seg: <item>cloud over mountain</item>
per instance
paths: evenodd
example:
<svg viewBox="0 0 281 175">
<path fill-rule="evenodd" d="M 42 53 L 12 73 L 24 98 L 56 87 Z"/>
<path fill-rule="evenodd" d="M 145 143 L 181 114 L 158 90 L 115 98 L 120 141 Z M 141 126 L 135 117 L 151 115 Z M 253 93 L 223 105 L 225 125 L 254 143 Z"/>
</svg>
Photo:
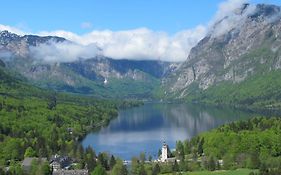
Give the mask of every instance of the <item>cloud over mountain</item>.
<svg viewBox="0 0 281 175">
<path fill-rule="evenodd" d="M 55 61 L 59 62 L 64 61 L 73 61 L 79 58 L 88 58 L 96 56 L 97 53 L 115 59 L 142 59 L 172 61 L 184 61 L 187 57 L 192 47 L 194 47 L 206 34 L 211 33 L 215 36 L 221 35 L 243 22 L 248 14 L 254 11 L 254 6 L 249 6 L 243 15 L 237 13 L 237 9 L 241 8 L 248 0 L 227 0 L 220 4 L 216 13 L 209 23 L 205 25 L 199 25 L 194 28 L 181 31 L 174 34 L 170 34 L 160 31 L 154 31 L 147 28 L 140 28 L 129 30 L 118 31 L 104 30 L 96 30 L 80 35 L 74 33 L 69 31 L 60 30 L 52 31 L 42 31 L 34 34 L 46 36 L 51 35 L 63 37 L 73 42 L 74 43 L 50 43 L 36 47 L 32 47 L 31 50 L 38 58 L 48 61 Z M 0 30 L 8 30 L 15 33 L 23 35 L 25 32 L 10 26 L 0 25 Z M 93 24 L 83 22 L 81 27 L 88 28 Z M 99 52 L 97 48 L 101 50 Z"/>
<path fill-rule="evenodd" d="M 35 59 L 47 62 L 71 62 L 75 61 L 80 58 L 90 58 L 95 57 L 98 53 L 99 55 L 99 50 L 96 46 L 95 44 L 82 45 L 74 43 L 66 42 L 62 42 L 58 43 L 53 41 L 49 41 L 51 42 L 40 44 L 36 46 L 31 46 L 30 49 L 31 54 Z"/>
<path fill-rule="evenodd" d="M 110 57 L 116 59 L 120 59 L 124 58 L 129 59 L 158 59 L 168 61 L 181 61 L 185 60 L 188 55 L 190 49 L 201 39 L 205 36 L 206 32 L 206 28 L 203 26 L 199 26 L 195 28 L 183 31 L 177 33 L 171 36 L 164 32 L 159 32 L 150 30 L 146 28 L 140 28 L 132 30 L 120 31 L 112 31 L 108 30 L 98 31 L 93 31 L 89 33 L 82 35 L 78 35 L 74 33 L 65 31 L 41 32 L 40 35 L 54 35 L 62 37 L 75 42 L 84 46 L 91 44 L 95 44 L 101 49 L 104 56 Z"/>
<path fill-rule="evenodd" d="M 0 24 L 0 31 L 5 31 L 6 30 L 10 32 L 15 33 L 19 35 L 22 35 L 27 34 L 25 32 L 15 27 L 14 27 L 7 25 Z"/>
<path fill-rule="evenodd" d="M 236 28 L 242 25 L 246 20 L 249 15 L 255 11 L 256 7 L 255 5 L 250 4 L 246 3 L 249 1 L 245 0 L 228 0 L 219 4 L 218 10 L 211 21 L 209 23 L 209 33 L 212 33 L 212 36 L 216 37 L 224 34 L 234 28 Z"/>
</svg>

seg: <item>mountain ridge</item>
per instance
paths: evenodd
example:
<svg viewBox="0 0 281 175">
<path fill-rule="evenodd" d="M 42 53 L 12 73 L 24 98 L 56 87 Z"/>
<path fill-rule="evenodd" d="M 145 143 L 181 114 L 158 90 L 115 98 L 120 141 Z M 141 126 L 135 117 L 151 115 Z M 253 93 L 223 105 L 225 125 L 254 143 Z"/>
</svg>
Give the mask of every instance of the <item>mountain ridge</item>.
<svg viewBox="0 0 281 175">
<path fill-rule="evenodd" d="M 153 91 L 159 87 L 162 79 L 165 76 L 170 72 L 174 71 L 178 64 L 156 60 L 129 60 L 127 59 L 117 60 L 99 55 L 89 58 L 78 58 L 75 60 L 59 62 L 49 62 L 35 57 L 29 49 L 39 46 L 43 44 L 47 45 L 60 44 L 68 44 L 72 42 L 61 37 L 51 36 L 44 36 L 28 35 L 20 36 L 3 30 L 0 34 L 0 58 L 5 65 L 12 70 L 18 72 L 32 83 L 41 87 L 74 93 L 80 93 L 88 95 L 94 95 L 107 98 L 153 98 Z"/>
<path fill-rule="evenodd" d="M 186 61 L 164 81 L 165 97 L 170 98 L 188 99 L 190 101 L 202 101 L 202 98 L 210 100 L 211 97 L 206 97 L 210 90 L 215 88 L 221 84 L 228 83 L 224 88 L 228 89 L 232 86 L 238 85 L 249 80 L 256 75 L 267 75 L 274 71 L 280 71 L 281 55 L 281 37 L 280 33 L 281 29 L 281 11 L 279 6 L 271 5 L 257 4 L 254 9 L 248 6 L 248 13 L 245 9 L 242 14 L 235 14 L 224 18 L 214 26 L 213 30 L 192 49 Z M 235 23 L 232 27 L 227 29 L 224 33 L 217 36 L 216 29 L 221 24 L 226 24 L 231 22 Z M 216 94 L 220 100 L 224 100 L 217 91 Z M 237 88 L 236 93 L 240 91 Z"/>
<path fill-rule="evenodd" d="M 200 99 L 205 99 L 205 101 L 213 101 L 207 99 L 206 95 L 216 87 L 227 84 L 230 86 L 235 86 L 248 81 L 252 81 L 251 77 L 275 75 L 274 71 L 280 71 L 281 65 L 281 7 L 273 5 L 259 4 L 254 6 L 249 4 L 243 4 L 242 6 L 223 18 L 216 21 L 210 29 L 208 34 L 197 45 L 191 49 L 190 53 L 186 61 L 182 63 L 174 63 L 155 60 L 117 60 L 99 55 L 89 58 L 77 58 L 76 60 L 60 62 L 40 62 L 40 59 L 32 58 L 29 54 L 29 46 L 37 46 L 41 44 L 49 44 L 50 41 L 56 43 L 71 42 L 63 38 L 50 36 L 44 37 L 30 35 L 20 36 L 7 32 L 1 32 L 0 39 L 0 53 L 2 50 L 2 62 L 9 68 L 18 72 L 30 81 L 39 86 L 57 90 L 75 93 L 94 94 L 100 97 L 110 98 L 181 99 L 192 101 L 200 101 Z M 222 97 L 218 96 L 219 101 L 223 101 Z M 5 58 L 5 54 L 9 56 L 9 59 Z"/>
</svg>

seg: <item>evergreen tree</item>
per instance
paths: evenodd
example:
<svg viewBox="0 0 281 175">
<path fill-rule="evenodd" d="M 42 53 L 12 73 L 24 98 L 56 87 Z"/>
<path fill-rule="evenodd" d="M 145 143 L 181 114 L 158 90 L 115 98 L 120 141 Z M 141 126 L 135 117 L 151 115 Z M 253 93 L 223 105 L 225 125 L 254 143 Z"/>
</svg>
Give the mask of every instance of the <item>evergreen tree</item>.
<svg viewBox="0 0 281 175">
<path fill-rule="evenodd" d="M 98 160 L 101 165 L 107 170 L 109 170 L 108 162 L 107 158 L 107 154 L 105 153 L 100 153 L 98 156 Z"/>
<path fill-rule="evenodd" d="M 57 103 L 57 99 L 55 94 L 51 95 L 49 98 L 48 109 L 52 110 L 56 107 Z"/>
<path fill-rule="evenodd" d="M 198 144 L 198 149 L 197 150 L 199 155 L 201 156 L 203 153 L 203 152 L 204 138 L 201 138 Z"/>
<path fill-rule="evenodd" d="M 5 172 L 1 166 L 0 168 L 0 175 L 4 175 L 5 173 Z M 0 105 L 1 105 L 1 104 L 0 103 Z"/>
<path fill-rule="evenodd" d="M 140 160 L 143 164 L 145 162 L 146 158 L 145 154 L 146 153 L 142 152 L 140 154 Z"/>
<path fill-rule="evenodd" d="M 172 172 L 178 172 L 179 168 L 179 166 L 177 160 L 175 160 L 173 164 L 172 170 L 174 171 Z"/>
<path fill-rule="evenodd" d="M 132 158 L 131 169 L 131 174 L 137 175 L 138 174 L 139 164 L 139 160 L 135 157 Z"/>
<path fill-rule="evenodd" d="M 152 175 L 158 175 L 160 172 L 161 171 L 160 167 L 158 163 L 156 163 L 153 168 L 152 173 Z"/>
<path fill-rule="evenodd" d="M 114 166 L 112 170 L 112 173 L 110 174 L 115 175 L 127 175 L 128 173 L 126 166 L 124 166 L 122 161 L 121 160 L 117 160 L 115 165 Z"/>
<path fill-rule="evenodd" d="M 261 175 L 265 175 L 269 173 L 269 171 L 265 164 L 263 162 L 260 166 L 259 171 Z"/>
<path fill-rule="evenodd" d="M 84 155 L 85 153 L 84 158 L 85 162 L 87 165 L 87 167 L 90 172 L 94 170 L 97 164 L 96 161 L 96 155 L 93 149 L 91 148 L 93 147 L 88 146 L 86 149 Z"/>
<path fill-rule="evenodd" d="M 208 168 L 210 171 L 214 171 L 216 168 L 216 162 L 213 156 L 212 155 L 209 159 L 208 164 Z"/>
<path fill-rule="evenodd" d="M 181 141 L 177 141 L 176 144 L 176 155 L 177 157 L 180 161 L 184 161 L 184 156 L 185 156 L 183 143 Z"/>
<path fill-rule="evenodd" d="M 43 170 L 41 170 L 43 175 L 50 175 L 51 173 L 51 169 L 48 162 L 46 162 L 42 165 L 41 169 Z"/>
<path fill-rule="evenodd" d="M 143 163 L 142 162 L 139 166 L 139 171 L 137 175 L 147 175 L 147 172 L 146 171 Z"/>
<path fill-rule="evenodd" d="M 258 153 L 252 153 L 250 158 L 251 160 L 251 164 L 249 168 L 254 169 L 255 169 L 259 168 L 260 164 L 259 155 Z"/>
<path fill-rule="evenodd" d="M 34 151 L 32 147 L 28 147 L 25 151 L 24 157 L 32 157 L 36 156 L 36 152 Z"/>
<path fill-rule="evenodd" d="M 15 175 L 23 175 L 24 173 L 23 174 L 23 169 L 22 169 L 20 164 L 15 162 L 16 161 L 11 161 L 10 163 L 10 167 L 8 173 L 8 174 Z"/>
<path fill-rule="evenodd" d="M 183 172 L 188 171 L 188 162 L 186 161 L 180 161 L 179 166 L 179 170 L 181 171 L 185 171 Z"/>
<path fill-rule="evenodd" d="M 99 164 L 95 167 L 95 168 L 93 172 L 92 171 L 91 175 L 107 175 L 105 168 L 103 167 Z"/>
<path fill-rule="evenodd" d="M 149 155 L 148 159 L 151 163 L 152 159 L 152 157 L 153 156 Z"/>
<path fill-rule="evenodd" d="M 113 168 L 116 163 L 115 157 L 112 155 L 111 156 L 110 161 L 109 165 L 110 163 L 109 167 L 110 165 L 110 169 L 114 169 Z"/>
</svg>

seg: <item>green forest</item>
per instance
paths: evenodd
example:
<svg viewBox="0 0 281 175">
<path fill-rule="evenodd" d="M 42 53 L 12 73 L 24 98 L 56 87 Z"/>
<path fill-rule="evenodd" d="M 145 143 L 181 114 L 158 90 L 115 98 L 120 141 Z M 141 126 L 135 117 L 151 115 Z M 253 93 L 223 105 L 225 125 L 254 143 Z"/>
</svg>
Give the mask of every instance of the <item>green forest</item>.
<svg viewBox="0 0 281 175">
<path fill-rule="evenodd" d="M 170 174 L 175 168 L 178 172 L 183 171 L 196 172 L 199 174 L 200 170 L 204 175 L 204 171 L 215 172 L 231 172 L 237 169 L 237 173 L 242 170 L 246 172 L 252 175 L 256 174 L 267 175 L 272 174 L 276 175 L 281 174 L 281 119 L 273 117 L 272 118 L 256 117 L 248 120 L 233 122 L 222 126 L 209 132 L 204 133 L 189 140 L 183 141 L 185 142 L 178 141 L 176 145 L 176 150 L 174 153 L 177 158 L 181 160 L 179 164 L 175 166 L 176 163 L 170 165 Z M 161 169 L 161 173 L 168 173 Z"/>
<path fill-rule="evenodd" d="M 277 70 L 275 71 L 266 72 L 252 76 L 240 83 L 226 82 L 219 83 L 205 90 L 198 90 L 196 87 L 192 92 L 187 98 L 187 101 L 192 102 L 197 102 L 214 105 L 224 105 L 233 106 L 241 108 L 245 108 L 250 109 L 256 111 L 264 111 L 268 110 L 275 111 L 280 111 L 281 107 L 280 105 L 281 103 L 280 99 L 281 95 L 280 89 L 281 87 L 281 82 L 280 78 L 281 72 Z"/>
<path fill-rule="evenodd" d="M 54 154 L 65 154 L 77 158 L 83 167 L 86 161 L 91 164 L 87 159 L 93 159 L 93 151 L 90 147 L 85 152 L 79 142 L 84 136 L 88 132 L 99 127 L 107 124 L 112 118 L 117 116 L 117 110 L 119 106 L 125 106 L 137 105 L 137 103 L 121 102 L 115 103 L 109 101 L 93 99 L 94 98 L 77 96 L 66 94 L 60 94 L 50 91 L 39 89 L 23 82 L 21 78 L 9 74 L 6 70 L 0 69 L 0 147 L 0 174 L 4 174 L 4 168 L 9 167 L 8 174 L 23 174 L 20 165 L 20 161 L 27 157 L 49 157 Z M 34 170 L 34 174 L 43 174 L 44 168 L 38 167 Z M 83 157 L 84 154 L 89 157 Z M 48 174 L 50 172 L 44 171 Z"/>
</svg>

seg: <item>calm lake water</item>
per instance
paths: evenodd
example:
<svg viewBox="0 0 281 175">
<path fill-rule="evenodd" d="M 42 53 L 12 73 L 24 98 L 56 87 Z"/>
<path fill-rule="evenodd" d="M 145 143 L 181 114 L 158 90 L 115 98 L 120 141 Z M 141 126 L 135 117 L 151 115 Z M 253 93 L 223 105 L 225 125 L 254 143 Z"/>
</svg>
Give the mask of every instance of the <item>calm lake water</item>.
<svg viewBox="0 0 281 175">
<path fill-rule="evenodd" d="M 202 132 L 210 130 L 225 123 L 242 119 L 246 119 L 254 116 L 254 114 L 232 109 L 222 108 L 206 107 L 198 105 L 182 104 L 160 104 L 153 103 L 151 104 L 146 104 L 143 106 L 119 111 L 119 115 L 116 119 L 112 120 L 108 126 L 103 128 L 97 132 L 89 133 L 82 142 L 83 147 L 92 146 L 96 152 L 107 152 L 117 156 L 125 160 L 130 160 L 134 156 L 138 156 L 140 152 L 144 152 L 148 155 L 152 155 L 155 159 L 159 150 L 160 149 L 164 140 L 173 149 L 177 140 L 185 140 L 197 135 Z"/>
</svg>

